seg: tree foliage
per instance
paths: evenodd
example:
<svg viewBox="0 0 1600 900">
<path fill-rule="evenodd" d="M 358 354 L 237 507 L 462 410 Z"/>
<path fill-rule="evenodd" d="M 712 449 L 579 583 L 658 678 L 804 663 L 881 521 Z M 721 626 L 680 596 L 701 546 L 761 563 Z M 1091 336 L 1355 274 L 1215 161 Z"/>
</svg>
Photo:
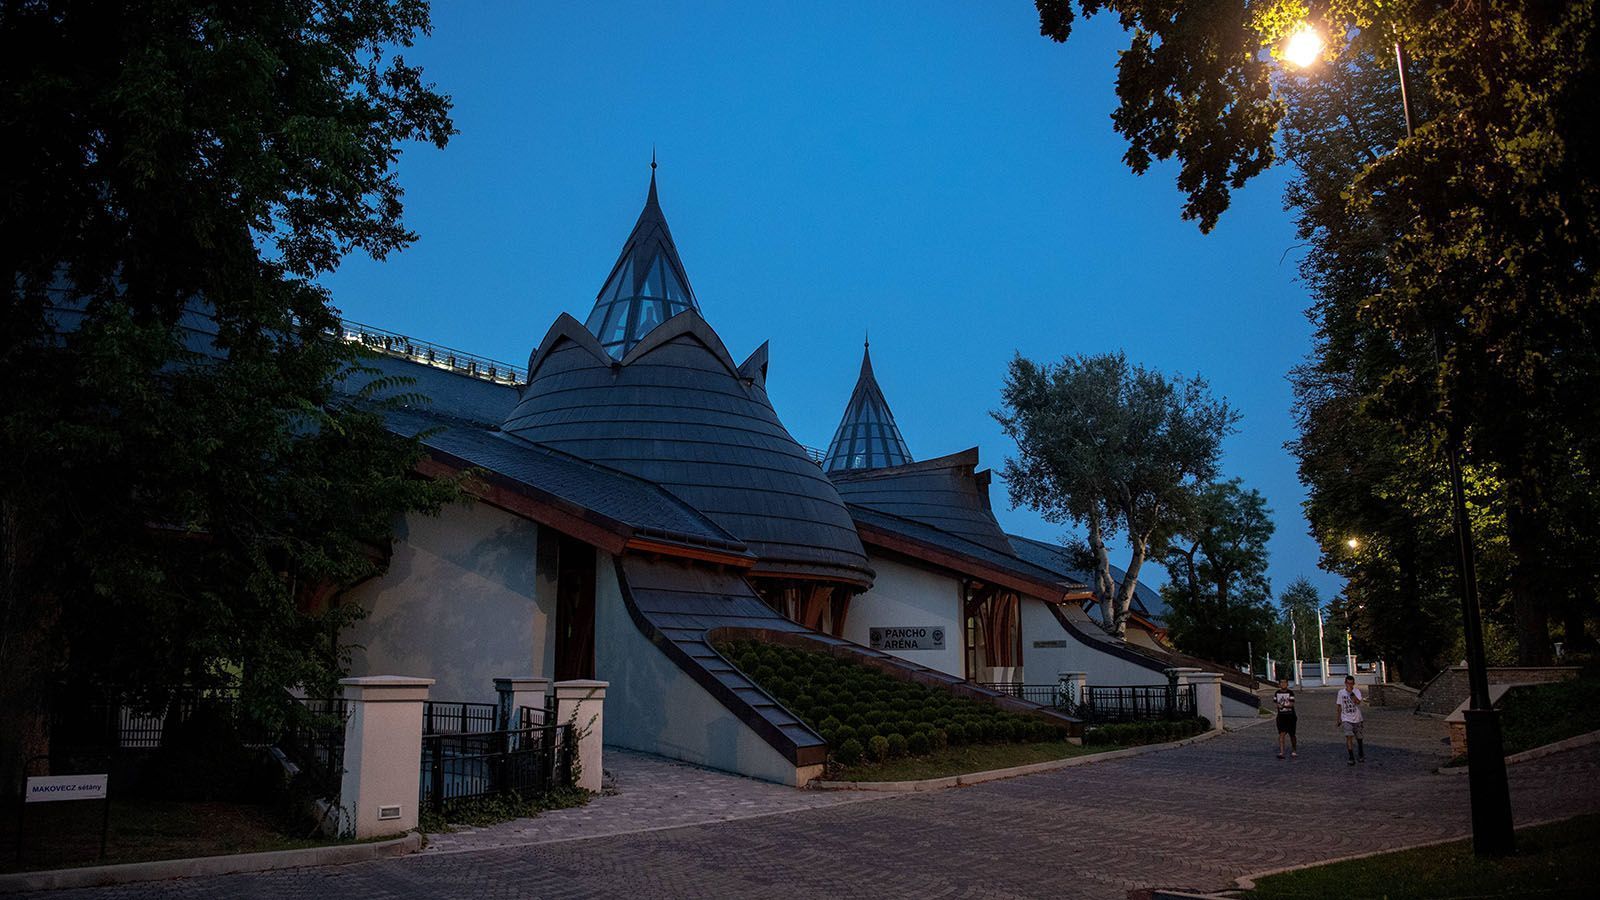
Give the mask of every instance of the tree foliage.
<svg viewBox="0 0 1600 900">
<path fill-rule="evenodd" d="M 1218 661 L 1248 662 L 1249 648 L 1267 649 L 1274 617 L 1270 606 L 1271 586 L 1266 574 L 1269 558 L 1267 544 L 1275 529 L 1265 498 L 1256 489 L 1245 489 L 1238 478 L 1202 486 L 1196 493 L 1189 511 L 1163 549 L 1159 559 L 1171 578 L 1161 593 L 1170 611 L 1168 618 L 1169 634 L 1175 646 L 1186 653 Z"/>
<path fill-rule="evenodd" d="M 1066 40 L 1075 14 L 1111 11 L 1133 37 L 1122 60 L 1116 128 L 1130 138 L 1128 162 L 1141 172 L 1152 158 L 1177 157 L 1189 216 L 1209 230 L 1235 190 L 1280 146 L 1300 170 L 1287 195 L 1310 245 L 1305 270 L 1320 334 L 1317 355 L 1297 378 L 1299 391 L 1320 405 L 1302 413 L 1302 447 L 1335 455 L 1321 439 L 1347 429 L 1362 439 L 1333 471 L 1374 504 L 1367 514 L 1396 522 L 1427 504 L 1445 437 L 1453 433 L 1465 449 L 1470 475 L 1502 531 L 1478 537 L 1489 546 L 1504 537 L 1504 594 L 1523 660 L 1538 663 L 1549 656 L 1549 616 L 1560 615 L 1570 643 L 1584 643 L 1584 618 L 1595 610 L 1595 478 L 1600 427 L 1592 398 L 1600 386 L 1600 268 L 1600 74 L 1595 1 L 1261 0 L 1158 2 L 1154 0 L 1040 0 L 1042 32 Z M 1391 587 L 1423 625 L 1447 617 L 1429 615 L 1439 581 L 1434 537 L 1442 528 L 1413 518 L 1414 548 L 1392 544 L 1391 571 L 1405 581 Z M 1307 17 L 1331 37 L 1322 64 L 1301 73 L 1273 62 L 1283 39 Z M 1408 52 L 1415 137 L 1406 139 L 1393 66 L 1397 41 Z M 1334 521 L 1314 518 L 1312 526 L 1327 547 Z M 1379 461 L 1409 465 L 1412 471 L 1393 475 Z"/>
<path fill-rule="evenodd" d="M 1095 599 L 1103 611 L 1103 626 L 1111 633 L 1122 635 L 1143 562 L 1179 522 L 1197 486 L 1215 477 L 1222 438 L 1230 432 L 1238 417 L 1225 401 L 1213 398 L 1203 378 L 1168 376 L 1130 363 L 1121 353 L 1095 356 L 1070 356 L 1055 364 L 1040 364 L 1018 356 L 1012 361 L 1002 393 L 1002 409 L 992 414 L 1017 444 L 1018 454 L 1006 460 L 1004 472 L 1012 503 L 1028 505 L 1052 522 L 1073 522 L 1086 526 L 1088 549 L 1093 562 Z M 1120 585 L 1111 577 L 1108 541 L 1124 532 L 1133 550 Z"/>
<path fill-rule="evenodd" d="M 416 140 L 443 147 L 452 131 L 448 102 L 394 51 L 428 28 L 427 4 L 418 1 L 243 4 L 162 0 L 148 3 L 9 3 L 0 15 L 0 125 L 13 152 L 0 235 L 11 292 L 0 319 L 0 352 L 7 375 L 0 390 L 0 450 L 11 463 L 0 477 L 4 621 L 0 637 L 0 706 L 21 719 L 0 724 L 9 737 L 36 720 L 47 690 L 61 680 L 127 691 L 155 706 L 168 687 L 242 678 L 248 696 L 270 701 L 287 683 L 325 689 L 341 665 L 335 634 L 346 613 L 319 604 L 327 590 L 380 571 L 396 513 L 437 507 L 450 488 L 409 477 L 419 446 L 388 436 L 376 415 L 340 401 L 333 386 L 357 361 L 350 346 L 323 338 L 337 320 L 326 292 L 313 281 L 353 249 L 380 258 L 416 238 L 403 224 L 395 167 L 400 142 Z"/>
</svg>

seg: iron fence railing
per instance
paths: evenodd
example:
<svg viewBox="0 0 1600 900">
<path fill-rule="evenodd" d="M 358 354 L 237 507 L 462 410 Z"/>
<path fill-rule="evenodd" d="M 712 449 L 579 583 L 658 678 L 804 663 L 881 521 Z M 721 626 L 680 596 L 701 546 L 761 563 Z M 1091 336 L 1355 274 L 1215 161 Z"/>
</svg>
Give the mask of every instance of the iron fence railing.
<svg viewBox="0 0 1600 900">
<path fill-rule="evenodd" d="M 521 728 L 450 734 L 425 734 L 422 739 L 420 802 L 437 813 L 453 802 L 514 793 L 524 798 L 572 784 L 574 750 L 571 726 L 545 725 Z"/>
<path fill-rule="evenodd" d="M 1054 684 L 1026 684 L 1019 682 L 991 682 L 978 685 L 1003 694 L 1053 708 L 1091 723 L 1186 718 L 1196 715 L 1195 686 L 1191 684 L 1135 686 L 1085 687 L 1081 697 L 1075 696 L 1078 687 L 1070 681 Z"/>
<path fill-rule="evenodd" d="M 505 728 L 508 723 L 502 721 L 500 706 L 495 703 L 482 703 L 439 701 L 426 701 L 423 705 L 423 734 L 436 734 L 482 733 Z"/>
<path fill-rule="evenodd" d="M 1092 686 L 1084 688 L 1084 697 L 1073 712 L 1088 723 L 1180 719 L 1196 716 L 1196 692 L 1194 684 L 1165 684 L 1167 685 L 1097 687 Z"/>
<path fill-rule="evenodd" d="M 1059 708 L 1065 705 L 1062 684 L 1024 684 L 1020 682 L 993 682 L 991 683 L 979 683 L 979 686 L 1013 697 L 1046 706 Z"/>
<path fill-rule="evenodd" d="M 489 381 L 510 385 L 520 385 L 527 381 L 526 371 L 517 366 L 349 320 L 341 320 L 337 335 L 339 339 L 351 343 L 358 343 L 370 349 Z"/>
<path fill-rule="evenodd" d="M 51 705 L 51 746 L 73 751 L 112 753 L 154 751 L 165 745 L 172 735 L 200 711 L 205 710 L 235 724 L 243 737 L 253 736 L 255 731 L 240 717 L 237 688 L 173 688 L 167 699 L 157 707 L 138 705 L 119 697 L 89 699 L 63 691 Z"/>
<path fill-rule="evenodd" d="M 279 748 L 307 777 L 321 798 L 335 798 L 339 797 L 344 765 L 345 735 L 349 711 L 347 702 L 341 698 L 302 698 L 298 701 L 302 709 L 286 723 L 277 743 Z"/>
</svg>

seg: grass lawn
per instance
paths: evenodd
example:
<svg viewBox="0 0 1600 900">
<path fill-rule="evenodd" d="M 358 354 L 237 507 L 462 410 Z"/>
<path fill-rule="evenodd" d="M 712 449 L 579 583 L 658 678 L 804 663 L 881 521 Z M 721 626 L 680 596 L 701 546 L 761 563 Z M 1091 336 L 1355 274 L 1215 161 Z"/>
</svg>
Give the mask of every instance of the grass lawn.
<svg viewBox="0 0 1600 900">
<path fill-rule="evenodd" d="M 1503 699 L 1501 720 L 1506 754 L 1512 754 L 1592 731 L 1600 730 L 1600 677 L 1590 676 L 1562 682 L 1514 689 Z"/>
<path fill-rule="evenodd" d="M 1106 747 L 1085 748 L 1062 741 L 1035 743 L 952 746 L 928 756 L 894 758 L 881 763 L 862 763 L 829 775 L 829 779 L 845 781 L 911 781 L 998 769 L 1066 758 L 1111 749 Z"/>
<path fill-rule="evenodd" d="M 25 839 L 22 864 L 18 866 L 16 851 L 16 808 L 9 805 L 0 816 L 0 873 L 300 848 L 336 843 L 326 838 L 308 836 L 306 827 L 290 827 L 276 807 L 226 802 L 184 802 L 114 799 L 111 804 L 106 858 L 98 858 L 104 804 L 98 801 L 86 801 L 28 804 L 23 825 Z"/>
<path fill-rule="evenodd" d="M 1244 895 L 1252 900 L 1273 900 L 1293 898 L 1460 898 L 1564 898 L 1593 897 L 1600 882 L 1600 815 L 1589 815 L 1554 824 L 1517 831 L 1518 854 L 1501 860 L 1478 860 L 1465 841 L 1306 869 L 1260 879 L 1257 888 Z"/>
</svg>

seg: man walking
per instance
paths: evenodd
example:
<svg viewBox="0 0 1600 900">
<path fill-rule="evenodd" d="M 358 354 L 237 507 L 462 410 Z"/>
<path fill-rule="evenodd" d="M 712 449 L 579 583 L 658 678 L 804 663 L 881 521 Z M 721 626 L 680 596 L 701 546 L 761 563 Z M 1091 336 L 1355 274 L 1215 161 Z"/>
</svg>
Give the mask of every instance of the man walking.
<svg viewBox="0 0 1600 900">
<path fill-rule="evenodd" d="M 1354 766 L 1359 762 L 1364 762 L 1364 716 L 1361 707 L 1364 700 L 1362 693 L 1356 686 L 1354 676 L 1346 675 L 1343 688 L 1337 693 L 1338 722 L 1345 739 L 1349 766 Z"/>
<path fill-rule="evenodd" d="M 1290 747 L 1290 756 L 1297 759 L 1297 738 L 1296 734 L 1297 718 L 1294 693 L 1289 687 L 1288 678 L 1281 678 L 1273 699 L 1277 713 L 1276 722 L 1278 733 L 1278 759 L 1284 759 L 1286 737 Z"/>
</svg>

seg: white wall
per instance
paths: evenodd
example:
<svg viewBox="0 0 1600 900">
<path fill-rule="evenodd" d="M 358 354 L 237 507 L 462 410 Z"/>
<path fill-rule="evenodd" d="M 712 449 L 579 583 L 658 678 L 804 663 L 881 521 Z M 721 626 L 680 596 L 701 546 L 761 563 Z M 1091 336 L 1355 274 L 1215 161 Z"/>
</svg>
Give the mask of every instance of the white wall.
<svg viewBox="0 0 1600 900">
<path fill-rule="evenodd" d="M 552 583 L 540 579 L 536 569 L 538 525 L 481 503 L 448 506 L 437 517 L 409 513 L 398 526 L 388 572 L 347 591 L 341 602 L 361 604 L 370 614 L 347 631 L 345 639 L 352 644 L 351 675 L 410 675 L 437 679 L 430 694 L 434 700 L 493 702 L 495 677 L 552 674 L 554 630 L 546 626 L 554 617 L 555 594 Z"/>
<path fill-rule="evenodd" d="M 1164 671 L 1145 667 L 1084 644 L 1066 630 L 1042 601 L 1023 598 L 1021 610 L 1025 664 L 1030 675 L 1028 682 L 1040 684 L 1053 683 L 1060 672 L 1085 672 L 1090 686 L 1163 685 L 1167 680 Z M 1223 714 L 1230 716 L 1256 716 L 1257 709 L 1223 694 Z M 1035 648 L 1035 641 L 1065 645 L 1061 647 Z M 1070 607 L 1064 611 L 1075 617 L 1083 615 L 1079 609 Z M 1098 627 L 1086 619 L 1079 626 L 1085 629 Z M 1133 634 L 1137 627 L 1129 626 L 1128 633 Z"/>
<path fill-rule="evenodd" d="M 640 631 L 624 605 L 612 556 L 597 550 L 596 629 L 596 678 L 609 683 L 605 703 L 605 740 L 607 744 L 668 757 L 764 780 L 795 785 L 798 769 L 674 663 Z"/>
<path fill-rule="evenodd" d="M 1150 685 L 1167 683 L 1163 671 L 1147 668 L 1086 645 L 1068 632 L 1055 617 L 1043 601 L 1023 597 L 1021 604 L 1021 614 L 1024 664 L 1031 683 L 1047 684 L 1055 682 L 1059 672 L 1086 672 L 1088 685 L 1109 686 Z M 1057 646 L 1035 647 L 1035 642 L 1063 645 Z"/>
<path fill-rule="evenodd" d="M 964 637 L 960 580 L 896 560 L 869 554 L 869 565 L 877 572 L 872 589 L 851 599 L 843 635 L 846 640 L 869 647 L 869 628 L 877 627 L 939 626 L 945 629 L 945 648 L 941 650 L 886 650 L 890 654 L 957 677 L 964 677 Z"/>
</svg>

